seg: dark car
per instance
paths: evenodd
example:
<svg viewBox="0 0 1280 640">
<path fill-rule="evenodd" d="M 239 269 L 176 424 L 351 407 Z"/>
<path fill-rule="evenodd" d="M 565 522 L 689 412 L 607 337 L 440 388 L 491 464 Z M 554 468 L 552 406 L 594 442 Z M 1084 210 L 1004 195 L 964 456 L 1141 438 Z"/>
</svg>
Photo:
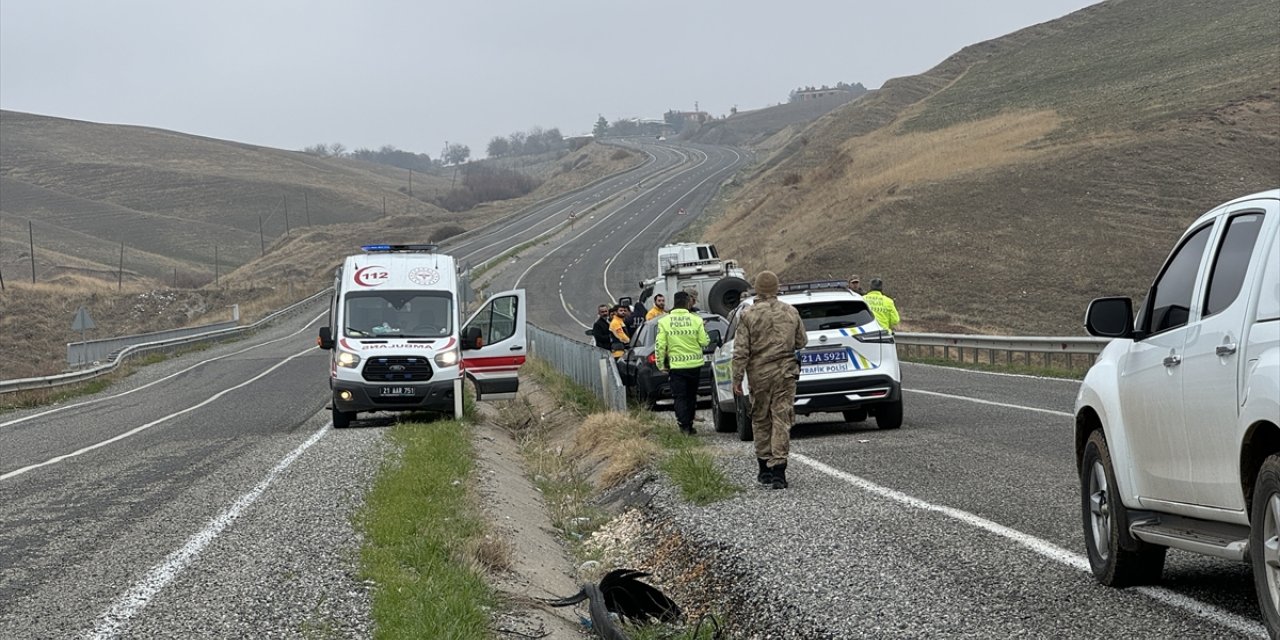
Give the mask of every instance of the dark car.
<svg viewBox="0 0 1280 640">
<path fill-rule="evenodd" d="M 657 368 L 655 353 L 659 316 L 644 323 L 630 347 L 626 350 L 619 363 L 620 374 L 629 394 L 642 406 L 649 409 L 673 408 L 674 404 L 667 374 Z M 727 329 L 728 324 L 724 318 L 712 313 L 698 312 L 711 339 L 710 347 L 714 348 Z M 711 398 L 713 381 L 709 354 L 700 372 L 699 397 Z"/>
</svg>

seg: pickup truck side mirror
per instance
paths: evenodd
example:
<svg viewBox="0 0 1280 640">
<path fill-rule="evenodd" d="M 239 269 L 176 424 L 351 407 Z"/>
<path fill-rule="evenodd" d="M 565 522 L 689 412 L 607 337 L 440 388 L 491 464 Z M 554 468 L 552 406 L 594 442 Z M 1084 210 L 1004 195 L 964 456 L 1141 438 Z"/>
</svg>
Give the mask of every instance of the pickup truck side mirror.
<svg viewBox="0 0 1280 640">
<path fill-rule="evenodd" d="M 483 335 L 480 327 L 470 327 L 465 330 L 461 340 L 461 350 L 474 350 L 483 347 Z"/>
<path fill-rule="evenodd" d="M 1092 300 L 1086 312 L 1085 327 L 1090 335 L 1102 337 L 1130 339 L 1134 337 L 1132 306 L 1132 299 L 1125 297 L 1109 297 Z"/>
<path fill-rule="evenodd" d="M 318 335 L 316 343 L 319 348 L 327 350 L 333 349 L 334 345 L 331 328 L 327 326 L 323 326 L 319 328 Z"/>
</svg>

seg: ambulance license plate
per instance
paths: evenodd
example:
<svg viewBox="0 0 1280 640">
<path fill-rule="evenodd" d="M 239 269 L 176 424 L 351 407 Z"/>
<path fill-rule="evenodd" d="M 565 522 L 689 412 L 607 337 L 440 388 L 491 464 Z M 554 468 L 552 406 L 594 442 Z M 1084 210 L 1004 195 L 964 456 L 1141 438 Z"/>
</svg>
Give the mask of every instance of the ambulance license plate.
<svg viewBox="0 0 1280 640">
<path fill-rule="evenodd" d="M 379 394 L 383 397 L 403 397 L 416 395 L 413 387 L 382 387 Z"/>
</svg>

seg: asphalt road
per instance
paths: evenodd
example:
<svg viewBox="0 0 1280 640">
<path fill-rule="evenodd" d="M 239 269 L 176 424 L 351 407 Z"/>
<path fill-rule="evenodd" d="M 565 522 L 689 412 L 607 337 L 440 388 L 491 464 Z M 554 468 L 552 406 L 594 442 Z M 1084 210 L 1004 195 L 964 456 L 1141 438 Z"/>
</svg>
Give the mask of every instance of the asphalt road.
<svg viewBox="0 0 1280 640">
<path fill-rule="evenodd" d="M 325 355 L 312 342 L 323 303 L 247 340 L 192 353 L 144 369 L 107 391 L 59 406 L 0 415 L 0 638 L 370 637 L 369 588 L 355 573 L 358 544 L 350 523 L 380 458 L 382 421 L 336 432 L 326 420 Z M 760 599 L 760 619 L 780 630 L 801 620 L 836 637 L 1064 637 L 1219 638 L 1256 636 L 1262 632 L 1247 566 L 1171 551 L 1162 586 L 1120 592 L 1096 585 L 1084 565 L 1070 413 L 1077 383 L 904 365 L 905 425 L 895 432 L 807 417 L 795 431 L 791 490 L 752 490 L 710 507 L 666 504 L 683 529 L 722 548 L 743 571 L 741 588 Z M 524 211 L 500 230 L 480 231 L 447 245 L 448 252 L 475 265 L 563 223 L 568 209 L 612 198 L 563 233 L 547 236 L 495 276 L 491 290 L 519 284 L 529 290 L 531 318 L 540 325 L 580 339 L 597 303 L 630 293 L 656 266 L 656 247 L 690 222 L 743 160 L 742 153 L 721 147 L 634 142 L 650 159 L 642 168 Z M 755 469 L 749 446 L 700 422 L 701 436 L 724 450 L 732 479 L 751 487 Z"/>
</svg>

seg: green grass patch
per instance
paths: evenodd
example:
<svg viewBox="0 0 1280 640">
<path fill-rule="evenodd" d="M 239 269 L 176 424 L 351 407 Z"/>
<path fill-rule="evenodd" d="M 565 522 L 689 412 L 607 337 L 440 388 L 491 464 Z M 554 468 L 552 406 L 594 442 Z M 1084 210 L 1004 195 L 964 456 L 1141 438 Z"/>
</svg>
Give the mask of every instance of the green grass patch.
<svg viewBox="0 0 1280 640">
<path fill-rule="evenodd" d="M 683 497 L 694 504 L 705 505 L 731 497 L 741 491 L 741 487 L 729 481 L 725 475 L 716 465 L 712 456 L 704 451 L 692 449 L 682 449 L 676 451 L 661 463 L 661 467 L 680 488 Z"/>
<path fill-rule="evenodd" d="M 444 638 L 453 639 L 488 638 L 489 610 L 495 603 L 495 595 L 485 581 L 478 563 L 463 551 L 483 538 L 485 526 L 469 494 L 469 479 L 473 466 L 473 454 L 464 423 L 448 420 L 428 424 L 400 423 L 391 428 L 388 435 L 400 448 L 384 464 L 357 520 L 366 538 L 361 553 L 362 576 L 376 583 L 372 611 L 377 638 Z"/>
</svg>

